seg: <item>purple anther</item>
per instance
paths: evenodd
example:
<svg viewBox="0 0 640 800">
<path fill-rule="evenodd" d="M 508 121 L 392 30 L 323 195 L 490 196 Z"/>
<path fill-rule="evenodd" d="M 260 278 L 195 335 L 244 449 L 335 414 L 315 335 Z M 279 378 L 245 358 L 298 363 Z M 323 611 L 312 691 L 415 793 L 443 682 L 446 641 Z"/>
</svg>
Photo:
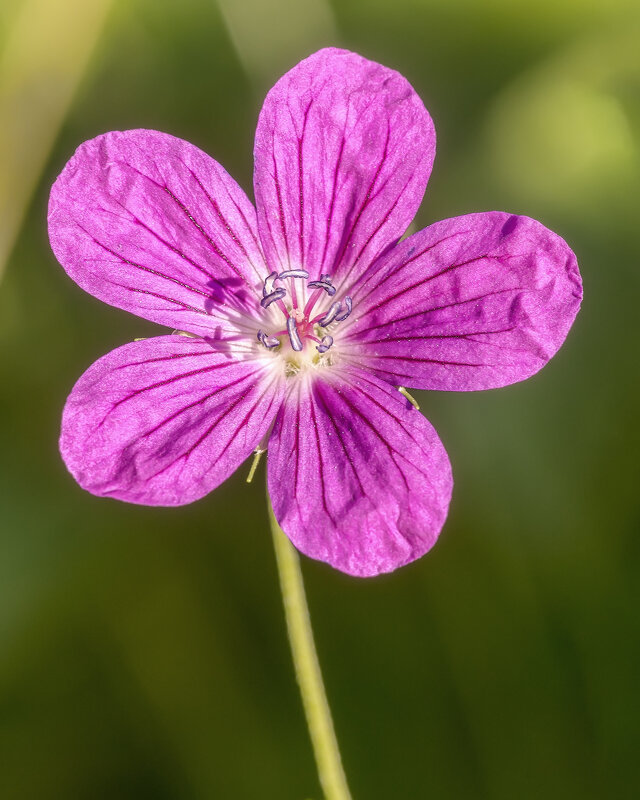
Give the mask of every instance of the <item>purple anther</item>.
<svg viewBox="0 0 640 800">
<path fill-rule="evenodd" d="M 266 309 L 272 303 L 283 298 L 286 294 L 286 290 L 282 288 L 277 288 L 267 295 L 262 298 L 260 302 L 261 306 Z"/>
<path fill-rule="evenodd" d="M 268 275 L 264 282 L 263 289 L 263 297 L 266 297 L 271 294 L 274 290 L 275 281 L 278 277 L 278 273 L 274 271 Z"/>
<path fill-rule="evenodd" d="M 279 279 L 292 278 L 300 278 L 305 280 L 309 278 L 309 274 L 306 270 L 298 269 L 282 271 L 279 275 Z"/>
<path fill-rule="evenodd" d="M 342 306 L 340 301 L 336 301 L 332 303 L 328 311 L 323 318 L 319 320 L 317 324 L 321 326 L 321 327 L 325 327 L 335 320 L 337 316 L 341 310 Z"/>
<path fill-rule="evenodd" d="M 329 296 L 333 296 L 336 292 L 336 288 L 332 285 L 330 276 L 326 274 L 322 274 L 320 280 L 314 281 L 310 281 L 307 286 L 325 290 Z"/>
<path fill-rule="evenodd" d="M 325 335 L 322 339 L 320 344 L 316 348 L 319 353 L 323 353 L 327 352 L 333 343 L 333 338 L 329 335 Z"/>
<path fill-rule="evenodd" d="M 344 301 L 345 308 L 336 315 L 335 320 L 339 322 L 345 320 L 350 314 L 352 310 L 352 298 L 349 296 L 345 296 Z"/>
<path fill-rule="evenodd" d="M 258 330 L 257 335 L 258 340 L 264 347 L 268 349 L 272 349 L 278 346 L 280 342 L 277 338 L 268 336 L 261 330 Z"/>
<path fill-rule="evenodd" d="M 296 325 L 296 321 L 292 316 L 287 319 L 286 325 L 292 349 L 295 351 L 302 351 L 303 347 Z"/>
</svg>

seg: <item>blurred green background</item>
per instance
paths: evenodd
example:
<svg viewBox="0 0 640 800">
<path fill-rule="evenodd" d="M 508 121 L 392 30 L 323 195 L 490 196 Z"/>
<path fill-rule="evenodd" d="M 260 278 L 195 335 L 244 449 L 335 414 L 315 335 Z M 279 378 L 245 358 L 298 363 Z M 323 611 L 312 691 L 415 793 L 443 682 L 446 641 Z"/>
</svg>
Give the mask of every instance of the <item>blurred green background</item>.
<svg viewBox="0 0 640 800">
<path fill-rule="evenodd" d="M 306 559 L 303 564 L 319 651 L 354 799 L 509 800 L 631 798 L 640 797 L 640 540 L 638 387 L 640 294 L 640 13 L 637 0 L 483 0 L 223 0 L 9 0 L 2 4 L 0 42 L 0 797 L 5 800 L 321 798 L 287 645 L 260 475 L 251 487 L 244 484 L 245 468 L 209 497 L 181 510 L 133 507 L 84 494 L 66 472 L 56 450 L 60 413 L 67 393 L 83 370 L 104 352 L 158 328 L 91 299 L 65 276 L 48 247 L 45 217 L 49 186 L 79 143 L 106 130 L 150 126 L 193 141 L 217 159 L 251 192 L 253 129 L 264 91 L 287 68 L 321 45 L 338 44 L 400 70 L 410 80 L 434 116 L 439 139 L 435 169 L 417 224 L 477 210 L 499 209 L 534 216 L 566 238 L 577 253 L 585 284 L 584 306 L 565 346 L 548 367 L 528 382 L 488 393 L 418 395 L 449 451 L 456 481 L 450 516 L 437 548 L 416 564 L 376 580 L 354 580 Z"/>
</svg>

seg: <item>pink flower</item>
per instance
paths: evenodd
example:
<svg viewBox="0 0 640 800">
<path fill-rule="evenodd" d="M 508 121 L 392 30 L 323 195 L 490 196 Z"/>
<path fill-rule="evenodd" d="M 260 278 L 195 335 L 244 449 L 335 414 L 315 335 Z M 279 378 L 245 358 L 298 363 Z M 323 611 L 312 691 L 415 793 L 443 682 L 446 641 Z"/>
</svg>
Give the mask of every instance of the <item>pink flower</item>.
<svg viewBox="0 0 640 800">
<path fill-rule="evenodd" d="M 196 147 L 166 134 L 143 130 L 107 133 L 82 145 L 52 187 L 49 214 L 50 239 L 55 254 L 71 278 L 98 299 L 189 335 L 165 335 L 124 345 L 95 362 L 75 385 L 64 410 L 60 446 L 66 465 L 82 487 L 95 494 L 148 505 L 179 505 L 197 500 L 218 486 L 258 447 L 268 447 L 268 487 L 277 520 L 298 550 L 352 575 L 367 576 L 390 571 L 423 555 L 434 543 L 446 518 L 452 487 L 449 459 L 434 429 L 395 387 L 462 391 L 493 388 L 523 380 L 538 371 L 563 343 L 580 304 L 581 284 L 575 256 L 562 239 L 532 219 L 494 211 L 441 221 L 399 242 L 422 200 L 436 150 L 432 120 L 408 82 L 400 74 L 346 51 L 327 49 L 312 55 L 286 74 L 268 94 L 259 117 L 255 143 L 255 207 L 220 165 Z"/>
</svg>

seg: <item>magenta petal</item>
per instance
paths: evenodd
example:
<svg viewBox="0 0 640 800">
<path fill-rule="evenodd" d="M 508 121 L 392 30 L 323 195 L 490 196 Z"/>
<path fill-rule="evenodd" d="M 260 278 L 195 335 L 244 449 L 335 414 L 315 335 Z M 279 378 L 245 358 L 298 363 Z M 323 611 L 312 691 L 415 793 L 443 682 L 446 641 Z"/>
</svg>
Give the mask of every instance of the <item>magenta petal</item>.
<svg viewBox="0 0 640 800">
<path fill-rule="evenodd" d="M 220 484 L 249 456 L 265 435 L 278 408 L 282 393 L 279 382 L 270 379 L 258 362 L 232 360 L 214 350 L 203 340 L 177 336 L 165 336 L 132 343 L 116 349 L 94 363 L 77 382 L 64 408 L 60 448 L 67 467 L 82 487 L 95 494 L 147 505 L 180 505 L 199 499 Z"/>
<path fill-rule="evenodd" d="M 257 289 L 267 272 L 257 237 L 255 210 L 244 193 L 218 163 L 193 145 L 172 136 L 147 129 L 107 133 L 81 145 L 54 184 L 49 203 L 49 229 L 52 248 L 71 278 L 89 293 L 110 304 L 170 327 L 206 335 L 227 323 L 231 312 L 250 311 L 256 307 Z"/>
<path fill-rule="evenodd" d="M 435 133 L 431 118 L 409 83 L 398 73 L 347 51 L 330 48 L 314 53 L 281 78 L 267 95 L 256 130 L 254 180 L 260 235 L 269 264 L 275 271 L 285 267 L 306 268 L 314 279 L 327 272 L 337 281 L 361 271 L 377 254 L 402 235 L 413 218 L 423 196 L 435 154 Z"/>
<path fill-rule="evenodd" d="M 565 339 L 578 311 L 582 294 L 581 280 L 575 255 L 561 238 L 533 219 L 497 212 L 472 214 L 439 222 L 403 241 L 387 255 L 351 290 L 358 312 L 346 324 L 344 352 L 358 359 L 382 378 L 396 384 L 425 389 L 462 391 L 494 388 L 520 381 L 534 374 L 555 354 Z"/>
<path fill-rule="evenodd" d="M 371 576 L 393 570 L 423 555 L 433 546 L 445 520 L 452 491 L 451 469 L 446 452 L 432 426 L 397 390 L 356 368 L 343 371 L 341 379 L 301 384 L 300 391 L 292 393 L 278 414 L 269 446 L 268 486 L 276 518 L 295 546 L 310 557 L 324 561 L 344 572 L 358 576 Z"/>
</svg>

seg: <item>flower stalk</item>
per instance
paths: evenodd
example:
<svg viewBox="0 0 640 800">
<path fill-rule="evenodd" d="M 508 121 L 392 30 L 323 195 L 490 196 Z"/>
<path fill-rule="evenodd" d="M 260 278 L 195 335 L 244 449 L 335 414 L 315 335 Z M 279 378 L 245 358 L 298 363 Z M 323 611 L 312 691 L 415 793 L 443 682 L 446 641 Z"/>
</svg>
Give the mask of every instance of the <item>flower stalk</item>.
<svg viewBox="0 0 640 800">
<path fill-rule="evenodd" d="M 298 554 L 277 523 L 269 500 L 268 502 L 269 518 L 273 539 L 289 638 L 295 670 L 316 762 L 320 782 L 326 800 L 352 800 L 345 776 L 315 647 Z"/>
</svg>

